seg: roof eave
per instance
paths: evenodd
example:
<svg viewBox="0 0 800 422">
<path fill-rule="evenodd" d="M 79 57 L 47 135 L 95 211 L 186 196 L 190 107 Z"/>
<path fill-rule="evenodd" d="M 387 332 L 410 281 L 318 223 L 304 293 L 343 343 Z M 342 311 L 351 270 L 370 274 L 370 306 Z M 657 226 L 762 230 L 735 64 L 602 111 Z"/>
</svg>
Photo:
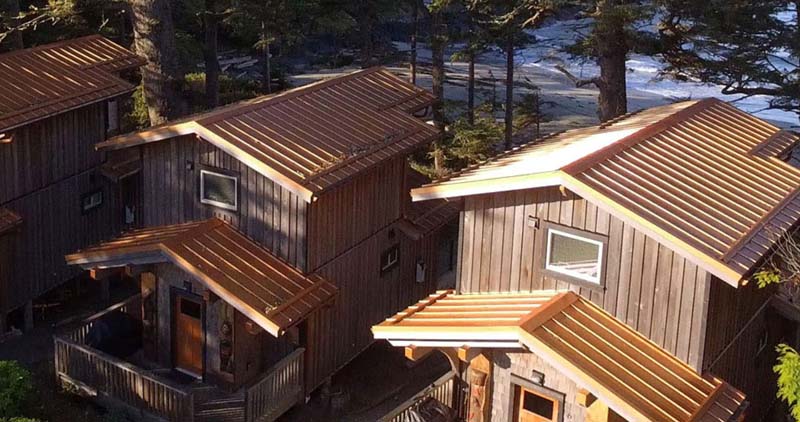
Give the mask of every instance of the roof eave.
<svg viewBox="0 0 800 422">
<path fill-rule="evenodd" d="M 557 171 L 520 175 L 457 183 L 435 183 L 417 188 L 411 190 L 412 201 L 416 202 L 437 199 L 444 199 L 478 195 L 482 194 L 503 192 L 560 185 L 562 173 Z"/>
</svg>

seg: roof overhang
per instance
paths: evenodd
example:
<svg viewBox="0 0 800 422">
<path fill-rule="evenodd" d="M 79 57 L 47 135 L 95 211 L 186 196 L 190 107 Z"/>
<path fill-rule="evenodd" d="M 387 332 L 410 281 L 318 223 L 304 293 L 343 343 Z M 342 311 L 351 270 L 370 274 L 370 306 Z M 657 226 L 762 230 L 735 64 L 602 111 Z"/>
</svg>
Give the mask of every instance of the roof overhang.
<svg viewBox="0 0 800 422">
<path fill-rule="evenodd" d="M 131 232 L 111 241 L 65 256 L 67 264 L 80 266 L 85 269 L 115 268 L 124 266 L 163 263 L 171 263 L 193 277 L 220 298 L 276 337 L 303 320 L 316 310 L 333 300 L 338 291 L 334 285 L 316 274 L 306 276 L 245 237 L 222 220 L 213 219 L 199 223 L 168 226 Z M 224 253 L 221 248 L 235 248 Z M 236 265 L 236 259 L 246 264 Z"/>
<path fill-rule="evenodd" d="M 248 151 L 237 147 L 220 136 L 207 129 L 195 121 L 189 121 L 164 126 L 140 132 L 117 136 L 109 140 L 96 144 L 95 148 L 99 151 L 112 151 L 156 142 L 182 136 L 193 135 L 213 144 L 260 174 L 272 180 L 298 196 L 307 203 L 311 202 L 314 196 L 313 192 L 259 160 Z"/>
<path fill-rule="evenodd" d="M 571 292 L 544 291 L 528 293 L 484 294 L 455 294 L 451 291 L 442 291 L 432 295 L 372 328 L 376 339 L 384 339 L 399 347 L 432 348 L 484 348 L 514 350 L 523 349 L 535 354 L 580 386 L 588 390 L 627 420 L 705 421 L 709 415 L 718 416 L 720 421 L 734 421 L 746 404 L 744 395 L 723 381 L 713 377 L 702 377 L 692 368 L 592 303 Z"/>
<path fill-rule="evenodd" d="M 564 171 L 560 171 L 512 176 L 501 178 L 459 183 L 435 183 L 412 189 L 411 193 L 413 201 L 422 201 L 434 199 L 444 199 L 537 188 L 561 186 L 590 201 L 605 211 L 624 221 L 649 236 L 679 253 L 689 260 L 733 287 L 742 285 L 745 274 L 736 270 L 724 262 L 709 255 L 619 204 Z"/>
</svg>

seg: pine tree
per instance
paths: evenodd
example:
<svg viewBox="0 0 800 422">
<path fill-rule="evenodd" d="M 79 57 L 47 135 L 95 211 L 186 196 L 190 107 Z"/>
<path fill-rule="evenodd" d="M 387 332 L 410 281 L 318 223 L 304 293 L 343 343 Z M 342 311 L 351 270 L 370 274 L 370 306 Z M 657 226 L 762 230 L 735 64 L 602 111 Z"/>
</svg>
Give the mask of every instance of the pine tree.
<svg viewBox="0 0 800 422">
<path fill-rule="evenodd" d="M 709 0 L 700 2 L 685 0 L 661 0 L 665 9 L 660 31 L 663 54 L 669 65 L 664 72 L 680 80 L 690 79 L 720 85 L 723 94 L 740 95 L 770 95 L 769 105 L 773 108 L 800 113 L 800 71 L 797 66 L 800 55 L 800 27 L 797 1 L 777 0 Z M 794 20 L 780 17 L 793 16 Z"/>
<path fill-rule="evenodd" d="M 580 38 L 577 43 L 569 47 L 569 51 L 576 55 L 595 59 L 600 69 L 600 75 L 587 79 L 578 79 L 561 66 L 557 68 L 566 74 L 578 87 L 593 85 L 598 88 L 598 117 L 602 122 L 627 113 L 627 97 L 626 62 L 630 52 L 643 50 L 651 46 L 653 37 L 649 32 L 636 30 L 636 25 L 652 18 L 655 8 L 652 2 L 636 0 L 592 0 L 578 2 L 586 11 L 592 23 L 588 36 Z"/>
<path fill-rule="evenodd" d="M 11 31 L 8 35 L 3 46 L 9 50 L 15 50 L 24 48 L 22 33 L 23 32 L 15 30 L 20 13 L 20 9 L 19 0 L 0 0 L 0 30 L 5 31 Z"/>
<path fill-rule="evenodd" d="M 179 68 L 175 37 L 170 4 L 170 0 L 131 0 L 136 52 L 147 59 L 147 63 L 142 68 L 144 95 L 147 106 L 151 124 L 156 125 L 179 116 L 184 112 L 181 96 L 181 87 L 183 76 Z"/>
</svg>

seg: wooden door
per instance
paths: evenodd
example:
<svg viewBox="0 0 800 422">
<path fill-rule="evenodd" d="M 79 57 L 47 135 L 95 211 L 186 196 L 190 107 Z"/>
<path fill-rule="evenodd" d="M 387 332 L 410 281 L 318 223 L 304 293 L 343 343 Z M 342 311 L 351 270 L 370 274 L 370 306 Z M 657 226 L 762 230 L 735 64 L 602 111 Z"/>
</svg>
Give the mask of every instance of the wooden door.
<svg viewBox="0 0 800 422">
<path fill-rule="evenodd" d="M 176 369 L 198 376 L 202 376 L 203 370 L 203 340 L 202 317 L 202 303 L 198 300 L 180 295 L 175 298 L 174 307 L 174 329 L 173 333 L 174 345 L 174 364 Z"/>
<path fill-rule="evenodd" d="M 559 404 L 558 400 L 548 397 L 532 390 L 521 387 L 517 387 L 515 397 L 515 422 L 559 422 Z"/>
</svg>

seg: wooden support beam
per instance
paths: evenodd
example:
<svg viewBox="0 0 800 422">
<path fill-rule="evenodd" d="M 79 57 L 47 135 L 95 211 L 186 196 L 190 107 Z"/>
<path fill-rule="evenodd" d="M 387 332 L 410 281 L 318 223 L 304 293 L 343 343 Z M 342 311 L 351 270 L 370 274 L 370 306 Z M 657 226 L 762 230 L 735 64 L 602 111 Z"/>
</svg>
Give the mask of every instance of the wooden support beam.
<svg viewBox="0 0 800 422">
<path fill-rule="evenodd" d="M 247 320 L 244 324 L 245 328 L 248 333 L 252 335 L 256 335 L 262 332 L 263 330 L 261 326 L 250 320 Z"/>
<path fill-rule="evenodd" d="M 474 348 L 466 346 L 460 347 L 457 352 L 459 360 L 463 362 L 470 363 L 478 356 L 484 351 L 479 348 Z"/>
<path fill-rule="evenodd" d="M 587 409 L 585 421 L 588 422 L 626 422 L 626 420 L 616 413 L 605 404 L 599 400 L 591 393 L 584 389 L 580 389 L 577 394 L 577 402 Z"/>
<path fill-rule="evenodd" d="M 116 275 L 124 271 L 124 267 L 116 267 L 114 268 L 94 268 L 89 270 L 90 279 L 91 278 L 94 280 L 103 280 L 107 279 L 112 276 Z"/>
<path fill-rule="evenodd" d="M 404 353 L 406 358 L 413 361 L 418 361 L 430 354 L 430 353 L 437 349 L 424 347 L 419 347 L 411 345 L 404 348 Z"/>
<path fill-rule="evenodd" d="M 594 395 L 587 390 L 581 388 L 576 395 L 576 400 L 578 404 L 584 407 L 588 407 L 592 405 L 597 399 Z"/>
</svg>

